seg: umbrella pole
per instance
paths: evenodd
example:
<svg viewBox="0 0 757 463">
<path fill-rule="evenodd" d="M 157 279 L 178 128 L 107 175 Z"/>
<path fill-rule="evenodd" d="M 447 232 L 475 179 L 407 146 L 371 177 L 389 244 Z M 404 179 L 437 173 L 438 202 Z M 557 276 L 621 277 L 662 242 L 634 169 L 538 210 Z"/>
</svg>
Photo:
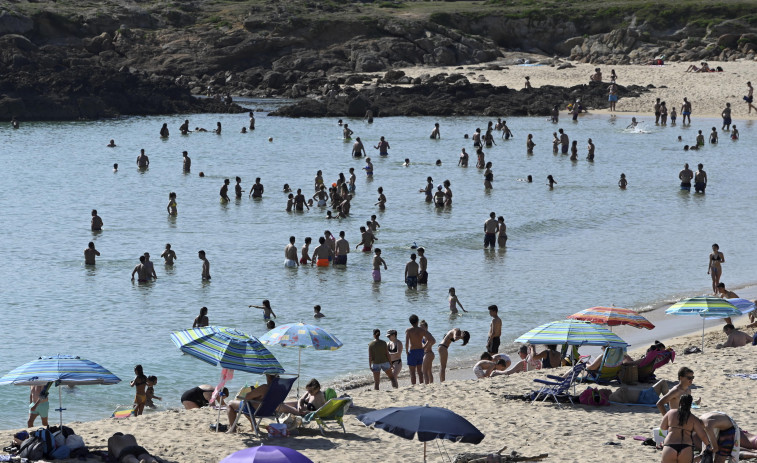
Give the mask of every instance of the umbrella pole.
<svg viewBox="0 0 757 463">
<path fill-rule="evenodd" d="M 702 331 L 702 352 L 704 352 L 704 326 L 705 322 L 704 321 L 704 317 L 702 317 L 703 322 Z"/>
<path fill-rule="evenodd" d="M 63 412 L 62 403 L 62 389 L 60 384 L 58 385 L 59 391 L 59 426 L 62 426 L 62 410 Z"/>
<path fill-rule="evenodd" d="M 302 348 L 298 348 L 298 368 L 297 389 L 297 396 L 299 399 L 300 395 L 300 381 L 301 361 L 301 356 Z"/>
<path fill-rule="evenodd" d="M 424 455 L 423 459 L 424 463 L 427 461 L 426 458 L 426 454 L 427 442 L 424 442 Z"/>
</svg>

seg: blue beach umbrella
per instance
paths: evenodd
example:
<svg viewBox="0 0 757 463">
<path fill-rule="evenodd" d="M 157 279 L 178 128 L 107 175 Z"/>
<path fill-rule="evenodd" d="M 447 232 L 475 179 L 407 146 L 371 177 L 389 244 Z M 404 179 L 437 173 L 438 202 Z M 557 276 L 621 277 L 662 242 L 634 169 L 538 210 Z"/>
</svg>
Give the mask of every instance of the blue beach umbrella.
<svg viewBox="0 0 757 463">
<path fill-rule="evenodd" d="M 679 315 L 700 316 L 702 319 L 702 351 L 704 351 L 704 320 L 707 318 L 726 318 L 741 315 L 742 313 L 738 308 L 726 300 L 718 297 L 710 296 L 699 296 L 688 298 L 678 302 L 666 309 L 665 313 L 671 315 Z"/>
<path fill-rule="evenodd" d="M 57 386 L 62 385 L 111 385 L 121 382 L 119 378 L 97 363 L 75 356 L 58 354 L 54 356 L 44 356 L 18 367 L 0 378 L 0 385 L 23 385 L 27 386 L 42 385 L 53 383 Z M 60 424 L 62 424 L 62 395 L 59 386 L 59 404 Z"/>
<path fill-rule="evenodd" d="M 629 345 L 613 332 L 597 324 L 578 320 L 562 320 L 544 324 L 531 330 L 517 338 L 514 342 L 548 345 L 554 344 L 556 345 L 595 346 L 624 347 Z"/>
<path fill-rule="evenodd" d="M 279 345 L 283 347 L 298 347 L 298 377 L 300 372 L 302 349 L 309 348 L 316 350 L 336 350 L 343 346 L 341 341 L 325 330 L 317 326 L 301 323 L 287 324 L 281 325 L 271 330 L 259 338 L 262 343 L 268 345 Z M 297 395 L 299 396 L 299 376 Z"/>
<path fill-rule="evenodd" d="M 220 463 L 314 463 L 310 459 L 295 450 L 284 447 L 261 445 L 261 446 L 247 448 L 236 452 L 223 459 Z"/>
<path fill-rule="evenodd" d="M 392 407 L 359 415 L 357 419 L 366 425 L 382 429 L 403 438 L 411 440 L 417 435 L 419 441 L 424 442 L 424 463 L 426 460 L 426 443 L 431 440 L 438 439 L 445 439 L 460 442 L 476 444 L 480 443 L 485 437 L 475 426 L 461 416 L 447 409 L 446 408 L 424 406 Z"/>
</svg>

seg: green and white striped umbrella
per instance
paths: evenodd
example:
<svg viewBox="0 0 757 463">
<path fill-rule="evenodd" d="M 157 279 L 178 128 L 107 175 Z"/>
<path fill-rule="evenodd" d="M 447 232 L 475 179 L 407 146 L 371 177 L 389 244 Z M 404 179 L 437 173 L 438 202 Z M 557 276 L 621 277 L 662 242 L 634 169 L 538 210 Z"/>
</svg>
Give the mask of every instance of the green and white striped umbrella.
<svg viewBox="0 0 757 463">
<path fill-rule="evenodd" d="M 742 313 L 738 308 L 726 300 L 718 297 L 710 296 L 698 296 L 696 297 L 688 298 L 678 302 L 666 309 L 665 313 L 672 315 L 693 315 L 702 317 L 702 351 L 704 351 L 704 323 L 705 318 L 724 318 L 738 316 Z"/>
<path fill-rule="evenodd" d="M 531 330 L 517 338 L 514 342 L 549 345 L 553 344 L 558 345 L 595 346 L 626 347 L 628 344 L 611 331 L 599 325 L 588 322 L 576 320 L 562 320 L 544 324 Z"/>
</svg>

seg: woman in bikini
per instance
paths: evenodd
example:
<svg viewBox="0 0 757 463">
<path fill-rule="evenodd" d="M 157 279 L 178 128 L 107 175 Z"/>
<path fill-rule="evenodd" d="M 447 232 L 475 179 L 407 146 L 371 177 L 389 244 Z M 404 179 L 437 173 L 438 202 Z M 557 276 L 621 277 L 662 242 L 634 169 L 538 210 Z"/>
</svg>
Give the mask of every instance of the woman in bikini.
<svg viewBox="0 0 757 463">
<path fill-rule="evenodd" d="M 425 320 L 421 320 L 419 326 L 427 332 L 423 336 L 423 346 L 424 354 L 421 369 L 422 367 L 423 379 L 425 384 L 433 383 L 433 377 L 432 366 L 435 356 L 433 352 L 432 347 L 436 342 L 435 338 L 428 332 L 428 325 Z"/>
<path fill-rule="evenodd" d="M 326 403 L 326 400 L 324 394 L 321 390 L 321 384 L 315 379 L 311 379 L 305 387 L 306 391 L 297 402 L 290 402 L 281 404 L 276 411 L 282 413 L 288 413 L 303 416 L 311 412 L 316 411 Z"/>
<path fill-rule="evenodd" d="M 136 388 L 135 398 L 134 400 L 135 408 L 134 413 L 136 417 L 142 414 L 147 400 L 146 389 L 147 378 L 144 374 L 142 365 L 136 365 L 134 369 L 135 377 L 130 383 L 130 386 Z"/>
<path fill-rule="evenodd" d="M 660 430 L 667 430 L 668 432 L 663 444 L 662 457 L 662 463 L 688 463 L 693 461 L 693 453 L 694 447 L 692 435 L 694 433 L 710 448 L 711 444 L 701 420 L 697 417 L 691 414 L 692 396 L 687 394 L 681 396 L 678 409 L 668 411 L 664 416 L 660 425 Z"/>
<path fill-rule="evenodd" d="M 462 339 L 463 341 L 462 345 L 465 346 L 468 342 L 470 338 L 470 335 L 468 331 L 463 331 L 458 328 L 456 328 L 447 332 L 438 347 L 439 356 L 441 368 L 439 374 L 440 382 L 445 382 L 445 377 L 448 354 L 448 350 L 452 342 Z"/>
<path fill-rule="evenodd" d="M 395 378 L 397 378 L 402 368 L 402 360 L 403 344 L 397 339 L 397 330 L 390 330 L 386 333 L 389 340 L 387 344 L 391 367 Z"/>
<path fill-rule="evenodd" d="M 456 295 L 455 288 L 451 287 L 449 290 L 449 304 L 450 314 L 453 315 L 458 314 L 457 307 L 459 304 L 460 309 L 467 313 L 467 310 L 464 309 L 462 305 L 459 301 Z"/>
<path fill-rule="evenodd" d="M 712 244 L 712 252 L 709 256 L 709 264 L 707 273 L 711 275 L 712 281 L 713 294 L 716 295 L 718 294 L 717 288 L 721 278 L 722 274 L 722 269 L 721 264 L 725 262 L 723 253 L 719 251 L 719 244 Z"/>
</svg>

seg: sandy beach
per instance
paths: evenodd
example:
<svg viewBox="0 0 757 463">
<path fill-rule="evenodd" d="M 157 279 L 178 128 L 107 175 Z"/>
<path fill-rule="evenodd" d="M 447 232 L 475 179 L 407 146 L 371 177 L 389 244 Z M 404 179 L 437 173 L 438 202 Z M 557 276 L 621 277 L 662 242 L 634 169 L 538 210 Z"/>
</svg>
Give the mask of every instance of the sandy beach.
<svg viewBox="0 0 757 463">
<path fill-rule="evenodd" d="M 751 61 L 723 62 L 708 62 L 711 68 L 723 67 L 724 72 L 702 73 L 685 72 L 691 63 L 674 62 L 659 66 L 627 65 L 605 66 L 582 63 L 572 63 L 575 67 L 561 70 L 547 65 L 526 66 L 507 64 L 513 59 L 509 57 L 496 63 L 506 69 L 500 70 L 487 70 L 482 65 L 429 68 L 425 67 L 414 67 L 401 69 L 410 77 L 417 77 L 422 74 L 449 73 L 461 73 L 467 76 L 471 82 L 481 82 L 480 75 L 489 83 L 496 86 L 505 86 L 516 89 L 523 88 L 526 76 L 530 76 L 531 85 L 537 90 L 541 85 L 556 85 L 569 87 L 582 84 L 587 84 L 596 67 L 600 67 L 603 73 L 603 80 L 609 84 L 610 69 L 615 69 L 619 85 L 655 86 L 638 98 L 621 98 L 616 105 L 617 113 L 652 115 L 656 97 L 667 103 L 669 110 L 676 106 L 680 118 L 680 107 L 685 96 L 692 102 L 692 116 L 718 117 L 728 101 L 732 106 L 732 116 L 734 120 L 755 118 L 757 114 L 753 111 L 750 117 L 747 106 L 743 99 L 747 89 L 746 82 L 757 79 L 757 62 Z M 545 57 L 522 55 L 534 62 Z M 598 110 L 593 112 L 610 112 L 606 110 Z"/>
<path fill-rule="evenodd" d="M 165 461 L 181 463 L 218 462 L 233 451 L 262 444 L 286 446 L 298 450 L 316 462 L 355 462 L 372 460 L 368 455 L 404 462 L 422 461 L 422 444 L 363 426 L 355 417 L 361 413 L 393 406 L 429 405 L 446 407 L 467 418 L 487 436 L 480 445 L 442 443 L 451 457 L 463 452 L 490 453 L 507 446 L 506 454 L 514 450 L 525 456 L 548 454 L 544 462 L 660 461 L 660 452 L 633 439 L 634 436 L 650 437 L 651 429 L 659 425 L 661 416 L 654 407 L 617 405 L 594 407 L 567 404 L 560 406 L 548 402 L 534 404 L 519 400 L 508 400 L 504 396 L 521 395 L 535 389 L 533 379 L 569 370 L 565 367 L 548 371 L 540 370 L 509 376 L 481 380 L 461 379 L 424 386 L 403 386 L 393 391 L 386 382 L 378 392 L 367 386 L 345 391 L 353 398 L 354 404 L 345 417 L 347 435 L 334 428 L 323 438 L 314 424 L 300 429 L 297 437 L 262 440 L 252 434 L 246 421 L 238 434 L 213 433 L 208 425 L 215 422 L 217 412 L 208 408 L 188 411 L 175 409 L 119 420 L 111 419 L 82 423 L 66 423 L 82 436 L 91 450 L 107 450 L 107 438 L 117 431 L 134 434 L 140 444 Z M 727 413 L 745 430 L 757 431 L 757 417 L 750 407 L 744 407 L 754 394 L 752 380 L 726 376 L 731 373 L 757 373 L 757 361 L 751 346 L 718 350 L 714 346 L 725 341 L 721 321 L 713 320 L 706 332 L 704 354 L 683 355 L 684 348 L 701 343 L 701 330 L 669 339 L 663 337 L 664 331 L 637 331 L 637 343 L 630 353 L 634 358 L 641 357 L 647 346 L 641 340 L 661 339 L 678 353 L 675 362 L 657 370 L 657 378 L 674 382 L 679 367 L 686 366 L 695 371 L 694 397 L 703 400 L 695 415 L 717 410 Z M 680 318 L 668 316 L 667 320 L 682 322 L 684 327 L 702 326 L 697 317 Z M 435 442 L 429 444 L 428 462 L 443 461 Z M 742 296 L 750 297 L 756 291 L 754 287 L 742 291 Z M 748 323 L 745 316 L 736 321 L 737 328 Z M 454 377 L 466 376 L 468 369 L 455 372 Z M 588 386 L 578 385 L 577 394 Z M 226 423 L 225 411 L 221 416 L 221 423 Z M 51 414 L 51 424 L 58 422 Z M 69 403 L 69 407 L 86 405 Z M 609 441 L 621 445 L 605 445 Z M 5 431 L 8 438 L 14 431 Z M 626 436 L 621 441 L 616 435 Z"/>
</svg>

